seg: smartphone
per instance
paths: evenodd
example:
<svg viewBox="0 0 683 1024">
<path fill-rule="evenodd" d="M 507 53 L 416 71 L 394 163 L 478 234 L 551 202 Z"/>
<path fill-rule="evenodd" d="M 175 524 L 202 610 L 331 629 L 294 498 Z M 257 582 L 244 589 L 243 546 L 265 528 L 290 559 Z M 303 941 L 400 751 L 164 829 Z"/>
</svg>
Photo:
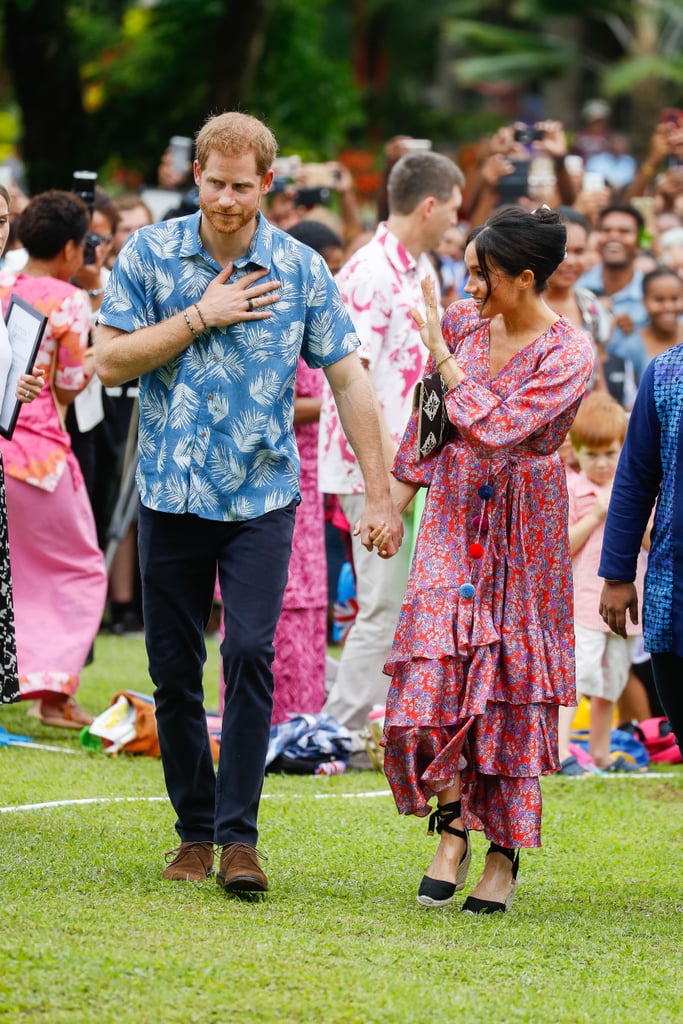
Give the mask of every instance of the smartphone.
<svg viewBox="0 0 683 1024">
<path fill-rule="evenodd" d="M 95 190 L 98 174 L 95 172 L 85 170 L 73 172 L 72 179 L 72 191 L 82 199 L 91 210 L 94 203 L 95 195 Z"/>
<path fill-rule="evenodd" d="M 514 132 L 514 140 L 526 145 L 536 141 L 540 141 L 544 138 L 545 134 L 543 130 L 532 127 L 525 127 L 527 128 L 516 129 Z"/>
<path fill-rule="evenodd" d="M 567 171 L 570 175 L 582 175 L 584 171 L 584 162 L 582 156 L 575 154 L 567 154 L 564 159 L 564 164 Z"/>
<path fill-rule="evenodd" d="M 585 171 L 583 177 L 582 186 L 582 190 L 586 192 L 593 192 L 601 190 L 605 188 L 605 182 L 604 178 L 600 173 L 593 171 Z"/>
<path fill-rule="evenodd" d="M 505 204 L 515 203 L 520 197 L 528 195 L 529 185 L 528 175 L 529 171 L 529 161 L 523 160 L 510 160 L 514 169 L 510 174 L 501 176 L 498 182 L 498 191 L 500 203 Z"/>
<path fill-rule="evenodd" d="M 188 173 L 192 159 L 193 149 L 193 141 L 190 137 L 174 136 L 169 139 L 169 145 L 171 152 L 171 160 L 174 171 L 179 175 L 184 175 Z"/>
<path fill-rule="evenodd" d="M 672 124 L 679 128 L 683 127 L 683 110 L 675 108 L 664 108 L 660 113 L 660 121 L 663 123 L 667 123 Z"/>
</svg>

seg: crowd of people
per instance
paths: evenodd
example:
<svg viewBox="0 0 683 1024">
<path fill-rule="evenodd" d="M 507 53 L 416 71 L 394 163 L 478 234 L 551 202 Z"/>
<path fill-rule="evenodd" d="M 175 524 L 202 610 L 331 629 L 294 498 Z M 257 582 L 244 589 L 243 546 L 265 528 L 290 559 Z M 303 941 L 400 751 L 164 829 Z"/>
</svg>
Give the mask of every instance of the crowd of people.
<svg viewBox="0 0 683 1024">
<path fill-rule="evenodd" d="M 644 160 L 635 160 L 603 101 L 591 101 L 573 138 L 557 120 L 510 124 L 455 155 L 405 135 L 390 140 L 376 207 L 362 206 L 350 170 L 338 161 L 316 166 L 277 158 L 277 143 L 264 124 L 244 114 L 217 114 L 196 134 L 195 161 L 180 169 L 167 151 L 160 162 L 158 189 L 122 196 L 53 190 L 28 198 L 17 185 L 0 194 L 9 241 L 0 271 L 2 306 L 17 294 L 44 313 L 48 323 L 34 369 L 22 379 L 25 403 L 12 437 L 2 439 L 11 576 L 5 572 L 3 701 L 22 696 L 43 724 L 80 729 L 93 719 L 74 697 L 100 627 L 121 635 L 145 628 L 165 779 L 181 843 L 164 874 L 169 879 L 204 879 L 213 871 L 214 843 L 222 849 L 217 881 L 229 892 L 254 894 L 268 888 L 256 848 L 258 811 L 269 729 L 293 713 L 328 714 L 352 733 L 351 766 L 370 766 L 364 740 L 369 712 L 385 705 L 384 766 L 400 812 L 427 815 L 441 842 L 417 893 L 422 907 L 448 906 L 467 880 L 471 829 L 484 830 L 490 843 L 482 876 L 462 908 L 471 913 L 505 911 L 514 896 L 520 848 L 541 845 L 540 775 L 635 770 L 609 747 L 612 727 L 666 713 L 681 736 L 680 705 L 672 681 L 683 656 L 676 559 L 681 527 L 675 477 L 683 307 L 683 120 L 667 116 L 654 126 Z M 327 680 L 330 604 L 324 519 L 341 524 L 355 579 L 358 613 L 341 650 L 335 679 Z M 222 743 L 216 772 L 208 739 L 202 685 L 207 622 L 220 605 Z M 570 741 L 577 694 L 590 702 L 589 754 L 579 759 Z M 442 437 L 430 432 L 430 409 L 416 396 L 430 395 L 446 425 Z"/>
</svg>

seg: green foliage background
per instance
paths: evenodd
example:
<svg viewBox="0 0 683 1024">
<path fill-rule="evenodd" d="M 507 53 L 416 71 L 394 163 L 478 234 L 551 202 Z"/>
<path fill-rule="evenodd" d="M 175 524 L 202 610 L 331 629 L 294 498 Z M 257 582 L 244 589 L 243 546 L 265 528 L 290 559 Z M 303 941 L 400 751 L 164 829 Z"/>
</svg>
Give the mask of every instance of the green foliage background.
<svg viewBox="0 0 683 1024">
<path fill-rule="evenodd" d="M 581 101 L 600 94 L 619 101 L 622 129 L 649 132 L 659 106 L 683 106 L 683 6 L 669 0 L 529 0 L 363 0 L 205 0 L 0 0 L 0 30 L 6 59 L 0 71 L 0 112 L 10 123 L 0 124 L 0 153 L 9 136 L 20 133 L 33 187 L 66 186 L 75 165 L 91 166 L 106 175 L 126 166 L 151 183 L 170 134 L 192 135 L 207 116 L 219 109 L 241 108 L 268 120 L 285 152 L 299 152 L 307 158 L 331 159 L 348 145 L 376 152 L 396 132 L 430 137 L 443 150 L 495 129 L 503 116 L 488 99 L 487 85 L 542 95 L 553 80 L 567 81 L 566 111 L 553 111 L 572 127 Z M 82 106 L 72 100 L 74 83 L 80 83 Z"/>
</svg>

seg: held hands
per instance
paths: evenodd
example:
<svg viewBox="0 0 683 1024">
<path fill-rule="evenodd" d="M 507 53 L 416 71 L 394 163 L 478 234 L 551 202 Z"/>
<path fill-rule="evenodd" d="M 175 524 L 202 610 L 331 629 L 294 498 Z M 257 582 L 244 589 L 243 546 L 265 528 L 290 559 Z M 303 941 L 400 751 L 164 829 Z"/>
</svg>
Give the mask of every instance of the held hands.
<svg viewBox="0 0 683 1024">
<path fill-rule="evenodd" d="M 268 308 L 280 298 L 280 283 L 270 280 L 257 283 L 269 271 L 265 270 L 254 271 L 245 275 L 237 281 L 230 284 L 226 283 L 233 270 L 233 264 L 229 263 L 214 279 L 208 286 L 200 300 L 203 319 L 207 327 L 218 326 L 226 326 L 241 321 L 250 321 L 267 319 L 272 315 Z"/>
<path fill-rule="evenodd" d="M 45 383 L 43 375 L 44 371 L 39 368 L 35 368 L 32 374 L 22 374 L 18 380 L 16 392 L 16 397 L 19 402 L 23 404 L 27 404 L 33 401 L 40 393 Z"/>
<path fill-rule="evenodd" d="M 403 537 L 403 522 L 396 508 L 392 508 L 391 524 L 382 521 L 375 525 L 371 524 L 377 520 L 371 519 L 369 524 L 364 523 L 365 513 L 355 524 L 353 530 L 353 536 L 360 536 L 363 545 L 369 552 L 376 548 L 379 556 L 386 559 L 396 554 L 401 545 Z"/>
<path fill-rule="evenodd" d="M 604 583 L 601 594 L 599 608 L 599 614 L 612 632 L 624 638 L 627 638 L 626 623 L 626 614 L 628 610 L 631 621 L 634 625 L 638 625 L 638 599 L 635 585 L 630 582 Z"/>
</svg>

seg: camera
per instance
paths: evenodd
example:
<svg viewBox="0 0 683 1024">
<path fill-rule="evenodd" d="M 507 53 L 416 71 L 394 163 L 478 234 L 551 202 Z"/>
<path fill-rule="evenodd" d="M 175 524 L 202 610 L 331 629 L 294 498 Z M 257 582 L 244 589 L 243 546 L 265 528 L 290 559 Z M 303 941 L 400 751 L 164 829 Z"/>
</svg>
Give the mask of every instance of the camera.
<svg viewBox="0 0 683 1024">
<path fill-rule="evenodd" d="M 527 128 L 516 129 L 514 132 L 514 141 L 527 145 L 535 141 L 539 141 L 543 139 L 545 134 L 543 130 L 532 127 L 525 127 Z"/>
<path fill-rule="evenodd" d="M 90 232 L 88 232 L 85 237 L 85 241 L 83 251 L 83 265 L 91 265 L 95 263 L 96 257 L 96 249 L 103 241 L 100 235 Z"/>
<path fill-rule="evenodd" d="M 295 201 L 297 206 L 312 207 L 318 205 L 329 205 L 331 200 L 331 190 L 327 187 L 317 187 L 313 188 L 299 188 L 296 193 L 296 197 Z"/>
</svg>

